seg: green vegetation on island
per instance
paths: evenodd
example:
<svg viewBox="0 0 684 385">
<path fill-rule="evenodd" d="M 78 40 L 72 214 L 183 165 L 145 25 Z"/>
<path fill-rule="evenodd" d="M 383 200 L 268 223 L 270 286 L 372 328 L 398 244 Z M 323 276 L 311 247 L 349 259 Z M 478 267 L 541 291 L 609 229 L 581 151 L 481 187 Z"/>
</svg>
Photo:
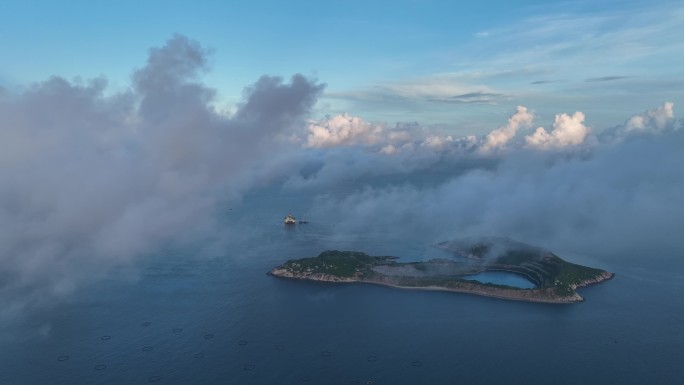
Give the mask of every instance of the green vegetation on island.
<svg viewBox="0 0 684 385">
<path fill-rule="evenodd" d="M 317 257 L 299 259 L 295 260 L 290 260 L 281 266 L 294 273 L 303 274 L 319 274 L 332 275 L 343 278 L 350 278 L 361 273 L 366 275 L 371 273 L 372 266 L 379 265 L 397 259 L 393 257 L 373 257 L 361 252 L 332 250 L 323 252 Z"/>
<path fill-rule="evenodd" d="M 269 274 L 280 277 L 331 282 L 364 282 L 404 288 L 456 291 L 508 299 L 557 303 L 566 303 L 583 301 L 575 289 L 612 278 L 613 274 L 606 271 L 570 263 L 548 251 L 503 238 L 486 238 L 475 240 L 461 240 L 439 243 L 436 247 L 453 253 L 456 259 L 437 259 L 415 262 L 398 262 L 395 256 L 370 256 L 363 252 L 328 250 L 316 257 L 290 260 L 271 270 Z M 505 272 L 520 275 L 534 284 L 535 288 L 527 289 L 497 284 L 480 282 L 472 279 L 471 275 L 489 271 L 494 272 Z"/>
</svg>

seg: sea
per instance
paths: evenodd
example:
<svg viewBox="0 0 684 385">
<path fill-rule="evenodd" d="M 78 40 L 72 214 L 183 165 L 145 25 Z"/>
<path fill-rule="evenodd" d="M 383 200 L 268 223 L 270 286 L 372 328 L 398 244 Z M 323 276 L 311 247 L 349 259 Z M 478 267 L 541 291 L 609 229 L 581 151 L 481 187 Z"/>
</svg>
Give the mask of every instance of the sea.
<svg viewBox="0 0 684 385">
<path fill-rule="evenodd" d="M 291 210 L 296 216 L 309 210 L 311 203 L 293 194 L 277 194 L 265 190 L 219 212 L 231 234 L 223 247 L 201 255 L 190 248 L 163 251 L 111 269 L 107 277 L 80 288 L 68 299 L 27 317 L 26 322 L 1 324 L 0 375 L 1 385 L 154 384 L 218 385 L 231 384 L 531 384 L 684 384 L 684 272 L 678 255 L 655 258 L 643 255 L 597 256 L 553 250 L 569 261 L 604 268 L 617 274 L 613 280 L 580 290 L 585 302 L 569 305 L 518 302 L 459 293 L 403 290 L 367 284 L 333 284 L 289 280 L 266 275 L 269 270 L 288 259 L 314 256 L 326 249 L 357 250 L 376 255 L 395 255 L 406 261 L 437 257 L 439 252 L 421 237 L 396 239 L 355 234 L 341 236 L 335 233 L 334 218 L 308 217 L 308 223 L 285 227 L 281 220 Z"/>
</svg>

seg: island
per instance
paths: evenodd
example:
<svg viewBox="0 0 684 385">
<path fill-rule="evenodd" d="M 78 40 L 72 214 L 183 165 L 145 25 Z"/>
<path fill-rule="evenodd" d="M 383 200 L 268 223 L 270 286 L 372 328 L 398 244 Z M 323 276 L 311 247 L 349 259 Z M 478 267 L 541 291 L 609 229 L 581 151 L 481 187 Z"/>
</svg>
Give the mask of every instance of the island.
<svg viewBox="0 0 684 385">
<path fill-rule="evenodd" d="M 436 258 L 425 261 L 399 262 L 396 256 L 371 256 L 363 252 L 330 250 L 321 253 L 316 257 L 290 260 L 272 269 L 268 274 L 278 277 L 314 281 L 348 283 L 360 282 L 409 289 L 436 290 L 465 293 L 514 300 L 550 303 L 575 303 L 585 300 L 575 290 L 613 278 L 614 274 L 603 270 L 570 263 L 549 251 L 505 238 L 477 238 L 443 242 L 433 246 L 452 254 L 453 258 Z M 477 275 L 484 272 L 503 272 L 520 276 L 532 283 L 531 288 L 523 288 L 487 282 L 477 281 Z"/>
</svg>

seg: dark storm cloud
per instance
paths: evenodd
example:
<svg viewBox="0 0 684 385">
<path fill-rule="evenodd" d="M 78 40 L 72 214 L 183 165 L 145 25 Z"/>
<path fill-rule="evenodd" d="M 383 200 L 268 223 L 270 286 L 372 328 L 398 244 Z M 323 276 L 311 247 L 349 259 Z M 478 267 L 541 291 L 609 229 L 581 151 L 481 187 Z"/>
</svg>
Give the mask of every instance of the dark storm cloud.
<svg viewBox="0 0 684 385">
<path fill-rule="evenodd" d="M 212 106 L 215 92 L 197 79 L 206 68 L 207 50 L 194 41 L 178 34 L 160 48 L 151 48 L 146 66 L 134 72 L 131 91 L 112 95 L 106 93 L 106 81 L 72 82 L 56 77 L 30 87 L 27 91 L 0 97 L 0 227 L 0 296 L 4 314 L 20 313 L 22 309 L 46 304 L 105 274 L 110 267 L 159 250 L 163 246 L 183 245 L 205 239 L 212 234 L 214 212 L 217 204 L 239 198 L 277 156 L 263 157 L 266 152 L 288 155 L 279 139 L 293 127 L 301 124 L 324 87 L 297 74 L 287 83 L 282 78 L 265 76 L 244 91 L 244 101 L 233 116 L 220 115 Z"/>
</svg>

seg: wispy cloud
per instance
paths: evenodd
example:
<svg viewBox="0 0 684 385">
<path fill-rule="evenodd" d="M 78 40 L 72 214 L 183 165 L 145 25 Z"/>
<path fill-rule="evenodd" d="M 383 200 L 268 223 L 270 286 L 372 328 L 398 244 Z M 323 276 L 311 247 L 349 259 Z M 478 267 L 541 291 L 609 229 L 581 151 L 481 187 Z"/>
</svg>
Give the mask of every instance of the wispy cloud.
<svg viewBox="0 0 684 385">
<path fill-rule="evenodd" d="M 621 7 L 588 12 L 556 9 L 549 13 L 540 13 L 486 30 L 486 38 L 473 37 L 470 41 L 444 51 L 441 63 L 435 65 L 435 72 L 421 77 L 387 80 L 369 86 L 347 90 L 334 89 L 324 96 L 356 113 L 362 113 L 372 119 L 385 119 L 390 116 L 411 120 L 418 114 L 435 117 L 454 116 L 450 120 L 432 121 L 436 123 L 461 124 L 467 123 L 459 117 L 466 112 L 458 106 L 483 105 L 476 120 L 493 123 L 492 113 L 504 114 L 507 109 L 519 104 L 534 105 L 545 110 L 596 109 L 608 96 L 624 101 L 629 94 L 629 106 L 620 104 L 595 115 L 596 122 L 608 124 L 639 105 L 650 104 L 656 90 L 663 90 L 661 98 L 684 103 L 684 90 L 665 85 L 670 81 L 684 77 L 684 70 L 673 63 L 684 60 L 684 30 L 684 6 L 673 4 L 666 14 L 659 8 L 631 2 Z M 620 69 L 618 74 L 600 73 L 606 68 Z M 382 117 L 375 115 L 379 111 L 392 112 Z M 449 64 L 444 64 L 444 57 L 452 58 Z M 632 74 L 648 73 L 636 79 Z M 646 68 L 658 68 L 649 72 Z"/>
<path fill-rule="evenodd" d="M 605 82 L 619 80 L 630 78 L 629 76 L 602 76 L 604 77 L 599 77 L 589 78 L 584 81 L 588 82 Z"/>
<path fill-rule="evenodd" d="M 507 95 L 500 93 L 482 92 L 475 92 L 467 93 L 448 97 L 432 98 L 425 99 L 432 102 L 437 102 L 459 104 L 496 104 L 497 101 L 507 97 Z"/>
<path fill-rule="evenodd" d="M 373 117 L 373 110 L 393 110 L 403 114 L 409 111 L 424 115 L 445 110 L 450 106 L 465 105 L 495 105 L 505 100 L 509 100 L 511 96 L 504 92 L 482 84 L 480 79 L 491 77 L 506 77 L 512 75 L 506 71 L 498 71 L 494 73 L 483 73 L 471 74 L 451 73 L 437 74 L 432 76 L 401 81 L 388 82 L 360 89 L 344 91 L 333 91 L 325 93 L 324 98 L 342 101 L 349 104 L 345 110 L 366 111 Z M 409 115 L 404 120 L 412 120 Z"/>
<path fill-rule="evenodd" d="M 626 69 L 631 66 L 643 67 L 644 61 L 652 63 L 663 63 L 665 68 L 674 68 L 668 64 L 684 52 L 684 43 L 681 26 L 684 22 L 684 7 L 672 5 L 668 12 L 663 12 L 661 8 L 642 4 L 634 4 L 616 9 L 595 12 L 559 13 L 537 15 L 491 30 L 488 39 L 474 41 L 467 48 L 471 54 L 460 58 L 460 65 L 478 71 L 485 69 L 533 67 L 538 68 L 542 66 L 560 74 L 567 75 L 568 79 L 578 79 L 595 78 L 591 74 L 593 68 L 616 65 Z M 484 56 L 488 57 L 486 63 L 479 59 Z"/>
<path fill-rule="evenodd" d="M 530 84 L 534 85 L 549 84 L 553 83 L 557 83 L 560 81 L 556 80 L 538 80 L 530 82 Z"/>
</svg>

